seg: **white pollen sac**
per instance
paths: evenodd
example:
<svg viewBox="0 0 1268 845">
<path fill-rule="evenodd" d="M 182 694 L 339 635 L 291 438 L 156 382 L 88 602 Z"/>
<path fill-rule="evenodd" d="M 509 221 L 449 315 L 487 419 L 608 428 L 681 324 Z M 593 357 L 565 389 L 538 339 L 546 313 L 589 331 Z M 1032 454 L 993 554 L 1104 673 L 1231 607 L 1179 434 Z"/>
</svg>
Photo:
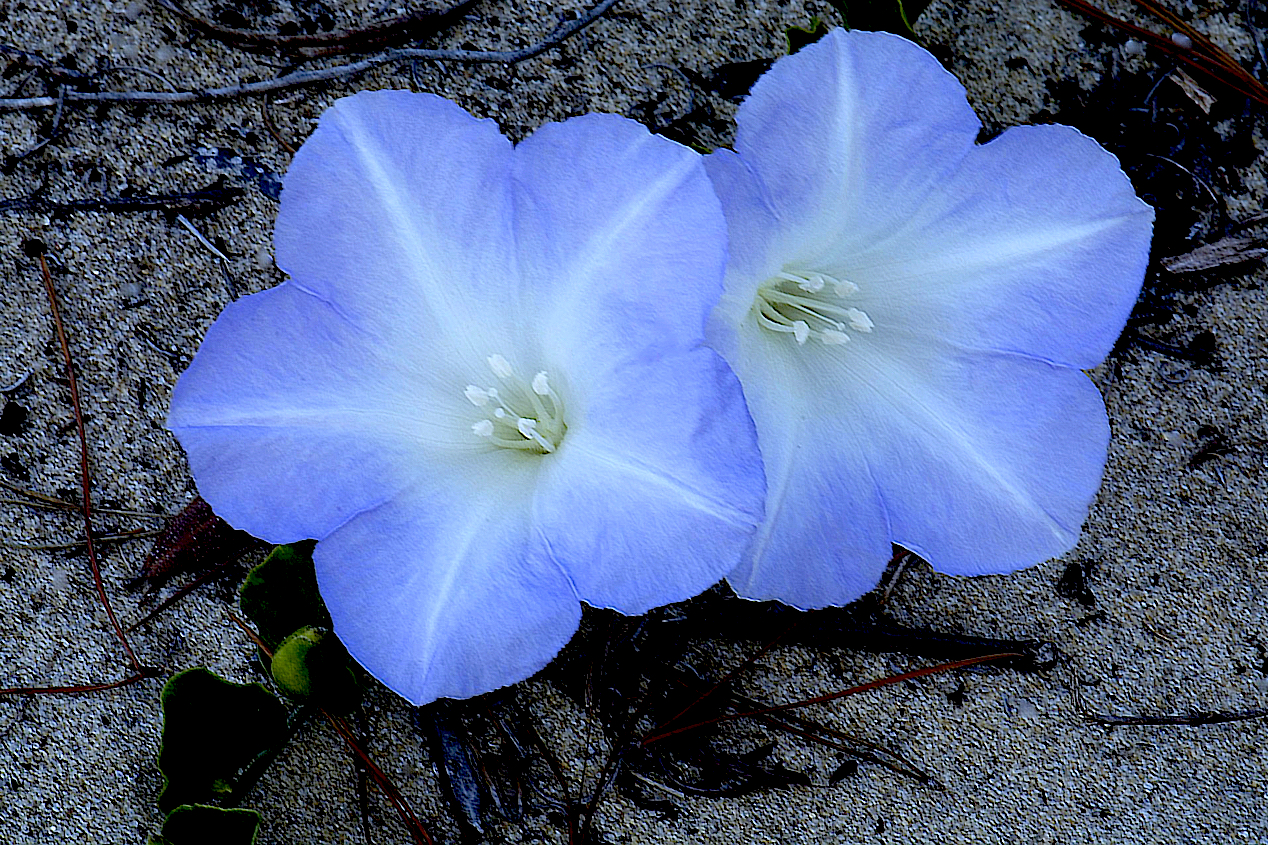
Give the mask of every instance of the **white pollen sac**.
<svg viewBox="0 0 1268 845">
<path fill-rule="evenodd" d="M 810 276 L 802 279 L 796 283 L 800 289 L 809 293 L 816 293 L 822 290 L 825 284 L 824 278 L 816 273 Z"/>
<path fill-rule="evenodd" d="M 834 291 L 839 298 L 844 298 L 858 292 L 859 288 L 855 283 L 847 280 L 834 281 Z"/>
<path fill-rule="evenodd" d="M 494 410 L 494 416 L 500 419 L 505 418 L 507 414 L 504 408 L 499 407 Z"/>
<path fill-rule="evenodd" d="M 474 385 L 468 385 L 464 391 L 466 398 L 474 405 L 478 407 L 482 407 L 488 404 L 490 394 L 484 390 Z"/>
<path fill-rule="evenodd" d="M 517 423 L 517 428 L 520 434 L 527 439 L 535 439 L 533 434 L 536 434 L 536 420 L 529 418 L 520 418 Z"/>
<path fill-rule="evenodd" d="M 798 344 L 804 344 L 809 337 L 810 331 L 808 324 L 804 321 L 798 320 L 792 323 L 793 334 Z"/>
<path fill-rule="evenodd" d="M 544 371 L 540 371 L 534 377 L 531 384 L 532 389 L 538 396 L 548 396 L 550 392 L 550 388 L 547 373 Z"/>
<path fill-rule="evenodd" d="M 826 345 L 840 345 L 850 341 L 850 337 L 846 334 L 840 331 L 829 329 L 825 329 L 820 334 L 821 341 Z"/>
<path fill-rule="evenodd" d="M 500 378 L 506 379 L 511 377 L 513 372 L 506 358 L 500 354 L 489 355 L 486 359 L 492 371 Z"/>
<path fill-rule="evenodd" d="M 494 429 L 493 423 L 489 419 L 484 419 L 472 424 L 471 429 L 477 435 L 483 437 L 488 437 L 492 436 Z"/>
<path fill-rule="evenodd" d="M 861 310 L 856 308 L 848 308 L 846 312 L 851 328 L 857 331 L 866 333 L 871 331 L 874 326 L 873 322 L 867 314 Z"/>
</svg>

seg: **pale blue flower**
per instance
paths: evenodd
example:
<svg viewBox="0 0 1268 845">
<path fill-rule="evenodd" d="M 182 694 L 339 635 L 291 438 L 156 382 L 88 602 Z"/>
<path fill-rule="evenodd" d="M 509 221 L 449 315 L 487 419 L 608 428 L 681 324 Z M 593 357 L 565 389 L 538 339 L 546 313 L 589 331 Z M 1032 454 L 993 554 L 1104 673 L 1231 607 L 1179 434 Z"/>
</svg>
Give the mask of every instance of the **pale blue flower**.
<svg viewBox="0 0 1268 845">
<path fill-rule="evenodd" d="M 1114 157 L 1068 126 L 1023 126 L 976 146 L 980 126 L 959 83 L 920 47 L 890 34 L 838 31 L 774 65 L 739 109 L 735 151 L 718 151 L 705 161 L 729 220 L 730 260 L 723 298 L 710 321 L 709 338 L 738 374 L 758 430 L 769 490 L 764 523 L 746 562 L 727 578 L 744 597 L 777 599 L 805 608 L 844 604 L 875 586 L 896 542 L 952 574 L 999 573 L 1040 562 L 1073 547 L 1101 478 L 1110 431 L 1100 394 L 1082 370 L 1096 366 L 1111 349 L 1138 294 L 1149 250 L 1153 212 L 1138 199 Z"/>
<path fill-rule="evenodd" d="M 545 127 L 514 148 L 490 120 L 477 120 L 451 102 L 429 95 L 379 91 L 345 98 L 327 112 L 287 173 L 275 235 L 277 261 L 290 281 L 232 304 L 217 320 L 174 392 L 168 424 L 185 448 L 202 496 L 232 525 L 276 544 L 315 537 L 318 582 L 340 638 L 369 673 L 417 705 L 442 696 L 465 697 L 522 679 L 544 666 L 576 630 L 582 601 L 631 613 L 690 597 L 737 566 L 761 516 L 764 488 L 755 436 L 737 381 L 715 352 L 703 346 L 704 320 L 721 291 L 726 225 L 699 156 L 620 117 L 594 114 Z"/>
</svg>

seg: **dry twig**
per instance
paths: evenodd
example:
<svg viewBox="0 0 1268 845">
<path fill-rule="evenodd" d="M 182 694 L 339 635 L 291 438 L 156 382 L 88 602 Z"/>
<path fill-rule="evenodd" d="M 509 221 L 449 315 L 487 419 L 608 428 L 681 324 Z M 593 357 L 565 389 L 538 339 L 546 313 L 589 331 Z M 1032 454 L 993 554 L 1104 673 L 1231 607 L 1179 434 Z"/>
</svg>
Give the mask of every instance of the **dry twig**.
<svg viewBox="0 0 1268 845">
<path fill-rule="evenodd" d="M 517 50 L 499 51 L 405 48 L 394 49 L 359 61 L 325 68 L 290 73 L 277 78 L 216 88 L 176 92 L 137 91 L 65 92 L 64 99 L 67 105 L 112 103 L 129 104 L 177 105 L 232 99 L 292 89 L 329 81 L 349 78 L 381 66 L 418 60 L 447 61 L 462 63 L 514 64 L 535 57 L 558 45 L 595 21 L 616 4 L 617 0 L 603 0 L 585 13 L 555 29 L 549 36 L 534 44 Z M 0 98 L 0 111 L 28 111 L 56 107 L 59 97 Z"/>
<path fill-rule="evenodd" d="M 446 10 L 419 9 L 402 16 L 370 24 L 364 28 L 323 33 L 286 35 L 225 27 L 196 15 L 174 0 L 158 0 L 159 5 L 181 18 L 202 34 L 226 44 L 249 52 L 269 54 L 283 53 L 310 58 L 351 53 L 366 53 L 417 40 L 439 33 L 453 24 L 475 5 L 478 0 L 465 0 Z"/>
<path fill-rule="evenodd" d="M 1116 18 L 1093 5 L 1087 0 L 1059 0 L 1065 5 L 1088 17 L 1124 31 L 1170 56 L 1205 76 L 1262 105 L 1268 105 L 1268 88 L 1260 82 L 1224 51 L 1173 13 L 1151 0 L 1133 0 L 1136 4 L 1188 38 L 1191 46 L 1183 46 L 1170 38 L 1126 21 Z"/>
<path fill-rule="evenodd" d="M 0 695 L 13 695 L 91 692 L 125 686 L 151 675 L 152 671 L 143 666 L 135 654 L 106 593 L 97 557 L 95 539 L 92 525 L 91 480 L 86 437 L 77 381 L 54 286 L 44 254 L 40 250 L 37 257 L 66 369 L 80 448 L 80 470 L 85 541 L 91 571 L 98 598 L 107 614 L 109 621 L 127 656 L 131 671 L 129 676 L 118 681 L 101 684 L 87 684 L 47 687 L 28 687 L 0 689 Z"/>
</svg>

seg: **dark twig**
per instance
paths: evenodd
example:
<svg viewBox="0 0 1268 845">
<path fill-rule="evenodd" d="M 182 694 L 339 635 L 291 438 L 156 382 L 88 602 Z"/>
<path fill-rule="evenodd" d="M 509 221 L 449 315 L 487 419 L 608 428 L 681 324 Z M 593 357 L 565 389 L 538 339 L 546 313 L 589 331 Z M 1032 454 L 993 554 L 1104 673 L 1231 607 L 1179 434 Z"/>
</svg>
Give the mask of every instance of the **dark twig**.
<svg viewBox="0 0 1268 845">
<path fill-rule="evenodd" d="M 1138 715 L 1120 716 L 1091 713 L 1083 713 L 1084 717 L 1094 723 L 1112 726 L 1175 726 L 1198 727 L 1208 725 L 1268 718 L 1268 709 L 1254 709 L 1245 711 L 1217 712 L 1198 711 L 1186 716 L 1175 715 L 1153 716 Z"/>
<path fill-rule="evenodd" d="M 396 810 L 407 828 L 415 845 L 433 845 L 433 840 L 425 829 L 399 791 L 388 777 L 377 765 L 357 740 L 355 734 L 344 718 L 335 716 L 323 709 L 322 713 L 335 729 L 354 753 Z"/>
<path fill-rule="evenodd" d="M 1268 718 L 1268 708 L 1258 708 L 1242 711 L 1194 711 L 1187 715 L 1117 715 L 1096 713 L 1089 708 L 1083 696 L 1083 690 L 1076 668 L 1067 660 L 1065 662 L 1070 671 L 1071 685 L 1075 707 L 1087 721 L 1107 726 L 1168 726 L 1195 727 Z"/>
<path fill-rule="evenodd" d="M 67 91 L 64 98 L 68 104 L 103 103 L 171 105 L 217 101 L 292 89 L 324 82 L 349 78 L 381 66 L 417 60 L 450 61 L 457 63 L 477 63 L 514 64 L 535 57 L 558 45 L 595 21 L 616 4 L 617 0 L 604 0 L 577 18 L 562 25 L 541 41 L 521 49 L 505 51 L 403 48 L 393 49 L 359 61 L 326 68 L 290 73 L 278 78 L 217 88 L 178 92 L 128 91 L 109 91 L 95 92 Z M 55 97 L 0 98 L 0 111 L 25 111 L 55 107 L 57 101 Z"/>
<path fill-rule="evenodd" d="M 219 182 L 195 191 L 163 194 L 145 194 L 122 197 L 103 197 L 59 202 L 48 200 L 38 195 L 0 200 L 0 212 L 35 212 L 59 215 L 74 213 L 131 213 L 159 211 L 171 216 L 182 214 L 193 216 L 206 215 L 230 206 L 243 196 L 244 189 L 234 186 L 227 186 Z"/>
<path fill-rule="evenodd" d="M 42 543 L 0 539 L 0 546 L 21 549 L 29 551 L 56 551 L 80 548 L 86 546 L 86 542 L 81 540 L 72 542 Z M 114 534 L 102 534 L 95 537 L 96 544 L 120 542 L 151 538 L 159 535 L 160 531 L 156 530 L 137 529 Z"/>
<path fill-rule="evenodd" d="M 198 587 L 223 574 L 237 559 L 236 557 L 224 560 L 180 587 L 176 592 L 162 601 L 144 616 L 127 627 L 126 631 L 131 632 L 154 619 L 164 611 L 182 599 Z"/>
<path fill-rule="evenodd" d="M 1118 19 L 1094 6 L 1086 0 L 1059 0 L 1064 4 L 1088 17 L 1124 31 L 1165 53 L 1205 76 L 1262 105 L 1268 105 L 1268 88 L 1252 76 L 1225 52 L 1172 13 L 1149 0 L 1134 0 L 1137 4 L 1189 38 L 1193 47 L 1183 47 L 1169 38 L 1129 22 Z"/>
<path fill-rule="evenodd" d="M 97 594 L 113 629 L 127 656 L 132 673 L 122 680 L 100 684 L 91 684 L 0 689 L 0 695 L 72 693 L 94 692 L 125 686 L 155 674 L 140 663 L 114 611 L 105 588 L 97 558 L 95 540 L 92 525 L 91 480 L 87 443 L 77 381 L 55 290 L 45 257 L 41 252 L 37 257 L 66 370 L 80 447 L 80 470 L 85 540 L 91 570 Z"/>
<path fill-rule="evenodd" d="M 721 714 L 700 722 L 673 728 L 666 727 L 680 717 L 675 718 L 643 738 L 641 745 L 646 746 L 669 737 L 704 726 L 721 722 L 766 715 L 828 702 L 841 698 L 914 679 L 991 661 L 1002 660 L 1024 656 L 1013 653 L 1002 653 L 971 658 L 941 664 L 887 677 L 818 697 L 744 711 Z"/>
<path fill-rule="evenodd" d="M 20 60 L 25 66 L 42 71 L 55 81 L 64 82 L 86 83 L 92 80 L 91 76 L 77 70 L 60 66 L 38 54 L 5 44 L 0 44 L 0 55 L 6 55 Z"/>
<path fill-rule="evenodd" d="M 368 53 L 432 36 L 450 27 L 475 5 L 478 0 L 465 0 L 446 10 L 419 9 L 405 15 L 371 24 L 359 29 L 311 34 L 286 35 L 225 27 L 195 15 L 173 0 L 159 0 L 159 5 L 181 18 L 202 34 L 226 44 L 248 52 L 270 54 L 279 53 L 300 55 L 308 58 L 353 53 Z"/>
<path fill-rule="evenodd" d="M 91 482 L 87 443 L 77 381 L 55 290 L 45 257 L 40 253 L 38 260 L 42 277 L 63 356 L 73 406 L 80 449 L 80 471 L 85 539 L 89 561 L 97 593 L 113 628 L 125 651 L 133 672 L 142 673 L 142 665 L 134 653 L 126 635 L 116 616 L 106 592 L 98 563 L 92 525 Z"/>
<path fill-rule="evenodd" d="M 0 697 L 5 696 L 59 694 L 75 694 L 97 692 L 128 686 L 146 678 L 158 676 L 158 670 L 143 667 L 136 672 L 120 680 L 108 682 L 61 686 L 0 688 Z"/>
<path fill-rule="evenodd" d="M 281 135 L 275 127 L 271 115 L 271 101 L 269 95 L 265 94 L 262 99 L 262 115 L 265 128 L 278 144 L 293 157 L 298 150 L 284 138 Z"/>
</svg>

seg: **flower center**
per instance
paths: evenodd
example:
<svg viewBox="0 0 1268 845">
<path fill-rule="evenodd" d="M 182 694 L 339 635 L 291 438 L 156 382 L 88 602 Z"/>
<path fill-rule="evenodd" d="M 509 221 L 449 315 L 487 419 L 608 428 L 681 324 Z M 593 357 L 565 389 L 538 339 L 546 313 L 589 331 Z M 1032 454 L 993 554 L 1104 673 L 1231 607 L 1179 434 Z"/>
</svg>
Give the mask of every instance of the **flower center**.
<svg viewBox="0 0 1268 845">
<path fill-rule="evenodd" d="M 567 429 L 563 421 L 563 403 L 550 384 L 547 373 L 541 370 L 527 383 L 516 375 L 505 357 L 496 353 L 486 359 L 500 386 L 481 387 L 472 384 L 465 387 L 464 396 L 485 415 L 471 426 L 472 433 L 500 447 L 523 450 L 542 454 L 554 452 L 558 447 Z"/>
<path fill-rule="evenodd" d="M 753 309 L 759 324 L 770 331 L 791 335 L 800 346 L 812 337 L 826 345 L 841 345 L 851 340 L 847 331 L 870 333 L 875 324 L 863 310 L 840 304 L 858 291 L 858 286 L 847 280 L 841 280 L 820 272 L 799 273 L 781 272 L 761 285 L 754 300 Z"/>
</svg>

